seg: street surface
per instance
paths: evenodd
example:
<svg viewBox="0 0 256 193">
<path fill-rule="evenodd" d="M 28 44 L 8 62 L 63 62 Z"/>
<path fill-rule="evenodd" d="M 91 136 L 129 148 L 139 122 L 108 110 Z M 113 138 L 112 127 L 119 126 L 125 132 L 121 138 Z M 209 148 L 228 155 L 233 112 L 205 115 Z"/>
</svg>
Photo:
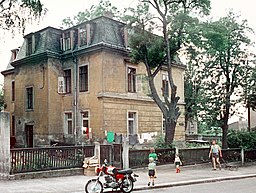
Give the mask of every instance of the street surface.
<svg viewBox="0 0 256 193">
<path fill-rule="evenodd" d="M 234 180 L 219 182 L 206 183 L 194 185 L 180 186 L 168 188 L 159 189 L 145 190 L 141 191 L 137 191 L 135 192 L 142 193 L 192 193 L 241 193 L 255 193 L 256 191 L 256 178 L 250 178 L 246 179 Z"/>
</svg>

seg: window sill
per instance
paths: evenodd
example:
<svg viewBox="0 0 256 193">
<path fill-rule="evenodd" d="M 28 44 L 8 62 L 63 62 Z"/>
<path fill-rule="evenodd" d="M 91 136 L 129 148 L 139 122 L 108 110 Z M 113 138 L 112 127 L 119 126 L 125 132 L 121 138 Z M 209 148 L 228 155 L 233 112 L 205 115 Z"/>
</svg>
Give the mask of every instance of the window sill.
<svg viewBox="0 0 256 193">
<path fill-rule="evenodd" d="M 33 109 L 25 109 L 26 112 L 33 112 L 35 110 Z"/>
</svg>

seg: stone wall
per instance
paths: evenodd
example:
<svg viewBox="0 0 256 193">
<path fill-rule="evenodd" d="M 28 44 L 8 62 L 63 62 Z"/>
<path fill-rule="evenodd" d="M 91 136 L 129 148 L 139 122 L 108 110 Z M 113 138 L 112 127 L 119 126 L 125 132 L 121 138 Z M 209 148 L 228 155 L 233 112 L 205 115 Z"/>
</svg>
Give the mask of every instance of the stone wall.
<svg viewBox="0 0 256 193">
<path fill-rule="evenodd" d="M 0 179 L 7 179 L 9 178 L 10 170 L 10 117 L 9 113 L 5 112 L 0 112 Z"/>
</svg>

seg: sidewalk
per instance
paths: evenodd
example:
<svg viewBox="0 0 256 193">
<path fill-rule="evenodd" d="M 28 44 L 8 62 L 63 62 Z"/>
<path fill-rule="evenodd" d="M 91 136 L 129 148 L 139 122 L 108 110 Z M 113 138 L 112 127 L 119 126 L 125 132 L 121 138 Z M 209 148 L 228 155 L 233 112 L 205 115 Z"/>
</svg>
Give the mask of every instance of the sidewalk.
<svg viewBox="0 0 256 193">
<path fill-rule="evenodd" d="M 256 177 L 256 165 L 249 166 L 243 167 L 239 167 L 237 171 L 232 171 L 223 169 L 220 171 L 212 171 L 211 166 L 210 168 L 208 163 L 207 165 L 201 165 L 184 167 L 181 169 L 181 173 L 177 174 L 175 172 L 174 165 L 166 165 L 157 167 L 157 177 L 155 183 L 155 188 L 177 186 L 192 184 L 211 182 L 218 181 L 226 180 L 247 178 L 252 177 Z M 84 186 L 87 181 L 94 177 L 79 175 L 74 176 L 51 178 L 20 180 L 0 181 L 0 193 L 84 193 Z M 147 174 L 147 169 L 139 169 L 134 172 L 139 175 L 139 177 L 136 182 L 134 191 L 138 190 L 142 190 L 152 188 L 147 186 L 148 179 Z"/>
</svg>

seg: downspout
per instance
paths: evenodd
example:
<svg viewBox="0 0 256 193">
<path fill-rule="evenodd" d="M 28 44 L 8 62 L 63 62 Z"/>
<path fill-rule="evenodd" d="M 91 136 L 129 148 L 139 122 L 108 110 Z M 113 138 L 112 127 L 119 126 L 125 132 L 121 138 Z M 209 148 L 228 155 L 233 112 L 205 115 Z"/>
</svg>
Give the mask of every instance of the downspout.
<svg viewBox="0 0 256 193">
<path fill-rule="evenodd" d="M 74 93 L 73 98 L 73 104 L 74 120 L 74 142 L 76 146 L 78 142 L 78 133 L 77 126 L 78 128 L 77 124 L 78 110 L 78 100 L 77 83 L 77 70 L 78 62 L 77 58 L 74 54 L 74 52 L 72 52 L 72 59 L 74 64 L 73 77 L 74 86 L 73 93 Z"/>
</svg>

